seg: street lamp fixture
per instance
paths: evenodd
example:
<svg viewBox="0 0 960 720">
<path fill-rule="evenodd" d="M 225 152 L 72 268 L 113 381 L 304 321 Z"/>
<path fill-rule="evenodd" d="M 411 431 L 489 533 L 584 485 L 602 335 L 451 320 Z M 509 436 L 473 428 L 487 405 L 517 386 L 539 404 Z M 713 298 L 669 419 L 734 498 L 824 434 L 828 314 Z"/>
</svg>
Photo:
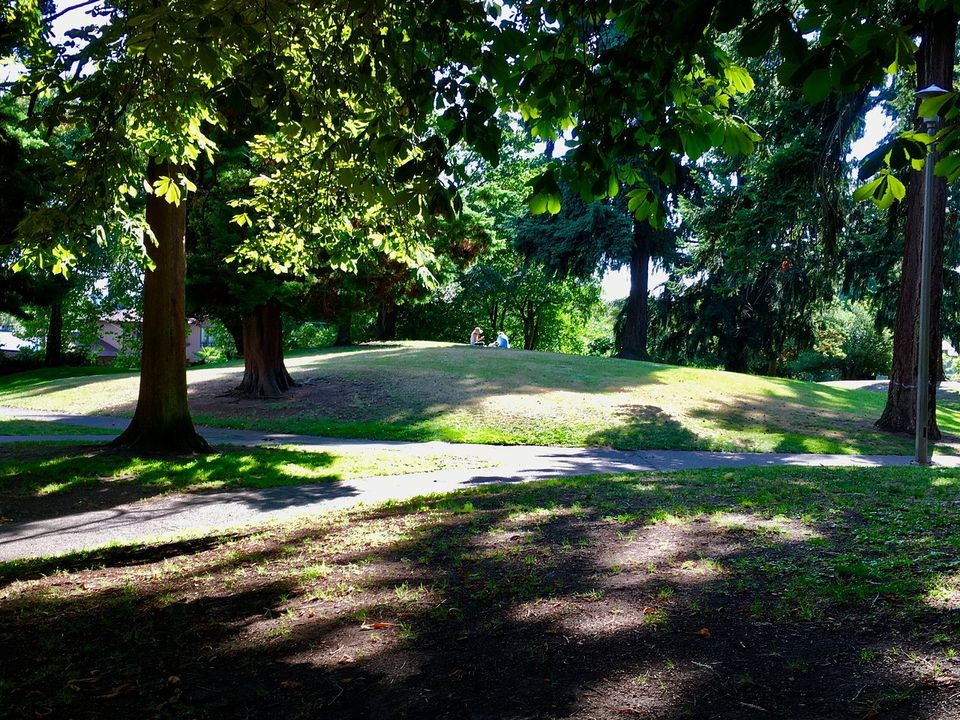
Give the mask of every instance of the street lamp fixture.
<svg viewBox="0 0 960 720">
<path fill-rule="evenodd" d="M 930 368 L 930 324 L 932 253 L 932 202 L 933 172 L 936 156 L 936 144 L 934 140 L 940 119 L 935 115 L 922 117 L 927 133 L 930 137 L 924 171 L 923 208 L 919 320 L 917 352 L 915 461 L 921 465 L 930 465 L 928 436 L 929 422 Z M 920 101 L 948 93 L 948 90 L 933 84 L 915 93 Z"/>
</svg>

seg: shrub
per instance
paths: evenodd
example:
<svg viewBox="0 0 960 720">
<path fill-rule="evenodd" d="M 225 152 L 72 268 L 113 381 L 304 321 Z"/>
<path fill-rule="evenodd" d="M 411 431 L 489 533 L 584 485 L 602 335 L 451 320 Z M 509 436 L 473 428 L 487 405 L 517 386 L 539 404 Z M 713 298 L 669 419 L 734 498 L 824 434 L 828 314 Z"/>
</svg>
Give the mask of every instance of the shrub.
<svg viewBox="0 0 960 720">
<path fill-rule="evenodd" d="M 791 376 L 814 381 L 838 379 L 872 379 L 878 375 L 888 374 L 892 363 L 892 341 L 889 331 L 877 329 L 870 311 L 861 303 L 846 301 L 836 303 L 823 312 L 817 323 L 816 335 L 813 349 L 799 352 L 797 357 L 786 364 L 787 371 Z"/>
<path fill-rule="evenodd" d="M 313 349 L 332 345 L 336 337 L 336 327 L 325 323 L 305 322 L 291 326 L 284 334 L 284 347 L 289 350 L 308 349 Z"/>
<path fill-rule="evenodd" d="M 614 340 L 610 337 L 599 337 L 589 342 L 587 349 L 587 354 L 595 356 L 610 356 L 614 350 Z"/>
<path fill-rule="evenodd" d="M 198 353 L 198 358 L 199 362 L 204 364 L 211 363 L 222 362 L 228 359 L 227 354 L 223 348 L 216 346 L 202 347 Z"/>
</svg>

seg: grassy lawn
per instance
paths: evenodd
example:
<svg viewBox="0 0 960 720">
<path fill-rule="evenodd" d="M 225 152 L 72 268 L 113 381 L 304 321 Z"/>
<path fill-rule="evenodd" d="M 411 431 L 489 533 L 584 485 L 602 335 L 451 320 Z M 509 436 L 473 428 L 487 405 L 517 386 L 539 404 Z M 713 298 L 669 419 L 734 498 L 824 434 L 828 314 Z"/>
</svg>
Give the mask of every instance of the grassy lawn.
<svg viewBox="0 0 960 720">
<path fill-rule="evenodd" d="M 220 448 L 208 455 L 169 459 L 133 456 L 128 453 L 86 445 L 74 446 L 0 445 L 0 518 L 7 520 L 54 516 L 76 511 L 97 509 L 169 492 L 189 492 L 235 488 L 262 488 L 386 475 L 416 473 L 452 468 L 479 467 L 486 463 L 480 459 L 442 454 L 416 455 L 393 451 L 384 451 L 376 454 L 307 452 L 278 448 Z"/>
<path fill-rule="evenodd" d="M 189 371 L 191 402 L 197 419 L 209 425 L 348 437 L 488 443 L 743 451 L 910 453 L 912 440 L 876 431 L 872 425 L 886 401 L 883 393 L 715 371 L 600 358 L 517 351 L 503 352 L 429 343 L 402 343 L 315 352 L 290 358 L 287 366 L 301 385 L 280 401 L 241 400 L 227 393 L 239 382 L 241 369 L 236 363 Z M 48 371 L 0 378 L 0 404 L 69 412 L 128 414 L 134 408 L 139 378 L 128 374 L 57 375 Z M 940 427 L 952 442 L 960 435 L 960 408 L 946 405 L 939 410 Z"/>
<path fill-rule="evenodd" d="M 55 559 L 21 561 L 0 566 L 0 704 L 10 717 L 173 717 L 726 718 L 944 718 L 960 716 L 960 472 L 914 468 L 841 470 L 770 468 L 570 479 L 480 490 L 323 515 L 306 521 L 159 545 L 117 547 Z"/>
<path fill-rule="evenodd" d="M 0 419 L 0 436 L 35 435 L 47 435 L 51 436 L 62 435 L 99 435 L 114 436 L 119 434 L 114 430 L 67 424 L 55 422 L 7 419 Z"/>
</svg>

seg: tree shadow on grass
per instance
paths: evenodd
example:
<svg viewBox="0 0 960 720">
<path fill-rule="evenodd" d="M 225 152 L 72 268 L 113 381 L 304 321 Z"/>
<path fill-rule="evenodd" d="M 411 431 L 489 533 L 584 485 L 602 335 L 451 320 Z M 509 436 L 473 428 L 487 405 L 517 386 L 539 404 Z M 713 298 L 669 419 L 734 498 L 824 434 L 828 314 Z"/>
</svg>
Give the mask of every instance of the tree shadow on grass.
<svg viewBox="0 0 960 720">
<path fill-rule="evenodd" d="M 328 452 L 304 452 L 273 448 L 220 448 L 213 454 L 166 458 L 134 455 L 126 451 L 100 446 L 77 446 L 53 447 L 40 445 L 0 449 L 0 515 L 8 521 L 40 520 L 85 512 L 111 510 L 119 506 L 168 493 L 191 492 L 198 494 L 242 488 L 250 489 L 249 504 L 268 510 L 288 506 L 309 496 L 310 501 L 350 492 L 333 484 L 343 478 L 331 469 L 337 457 Z M 303 484 L 300 496 L 288 498 L 270 489 Z M 223 502 L 223 493 L 209 494 L 211 503 Z M 235 496 L 243 502 L 241 492 Z"/>
<path fill-rule="evenodd" d="M 31 561 L 0 596 L 0 639 L 4 644 L 0 701 L 15 717 L 54 716 L 113 717 L 559 718 L 564 717 L 828 718 L 887 717 L 915 720 L 952 717 L 958 710 L 953 667 L 930 670 L 946 649 L 937 638 L 957 638 L 956 599 L 931 602 L 929 590 L 951 572 L 957 520 L 957 473 L 803 470 L 651 474 L 618 480 L 592 478 L 493 488 L 319 518 L 293 526 L 231 536 L 219 544 L 165 544 L 156 555 L 107 550 L 98 558 L 103 568 L 81 564 L 65 575 L 65 560 Z"/>
<path fill-rule="evenodd" d="M 851 412 L 804 404 L 780 397 L 763 399 L 741 397 L 718 399 L 712 406 L 690 410 L 690 417 L 707 423 L 719 432 L 719 437 L 706 442 L 710 449 L 735 449 L 724 445 L 723 433 L 728 432 L 734 436 L 740 432 L 755 435 L 755 446 L 752 451 L 796 453 L 830 453 L 903 454 L 910 452 L 911 446 L 909 436 L 882 432 L 873 426 L 874 418 L 861 416 Z"/>
<path fill-rule="evenodd" d="M 700 449 L 706 447 L 702 440 L 659 407 L 647 405 L 624 405 L 615 413 L 621 423 L 616 426 L 590 434 L 586 439 L 586 445 L 626 450 L 639 448 L 674 449 Z"/>
</svg>

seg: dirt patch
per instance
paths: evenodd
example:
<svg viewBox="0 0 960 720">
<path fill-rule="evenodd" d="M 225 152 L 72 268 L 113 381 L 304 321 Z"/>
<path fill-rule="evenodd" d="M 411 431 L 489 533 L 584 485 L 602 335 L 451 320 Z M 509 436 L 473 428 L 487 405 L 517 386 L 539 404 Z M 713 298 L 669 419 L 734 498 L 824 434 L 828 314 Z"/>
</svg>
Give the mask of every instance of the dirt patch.
<svg viewBox="0 0 960 720">
<path fill-rule="evenodd" d="M 268 400 L 242 397 L 233 392 L 236 382 L 222 379 L 190 386 L 190 404 L 193 412 L 223 418 L 327 418 L 339 421 L 362 421 L 389 419 L 395 413 L 420 414 L 433 403 L 446 407 L 463 399 L 462 395 L 452 392 L 450 386 L 439 388 L 435 378 L 420 382 L 408 376 L 383 376 L 375 379 L 309 375 L 295 377 L 298 383 L 281 398 Z"/>
</svg>

